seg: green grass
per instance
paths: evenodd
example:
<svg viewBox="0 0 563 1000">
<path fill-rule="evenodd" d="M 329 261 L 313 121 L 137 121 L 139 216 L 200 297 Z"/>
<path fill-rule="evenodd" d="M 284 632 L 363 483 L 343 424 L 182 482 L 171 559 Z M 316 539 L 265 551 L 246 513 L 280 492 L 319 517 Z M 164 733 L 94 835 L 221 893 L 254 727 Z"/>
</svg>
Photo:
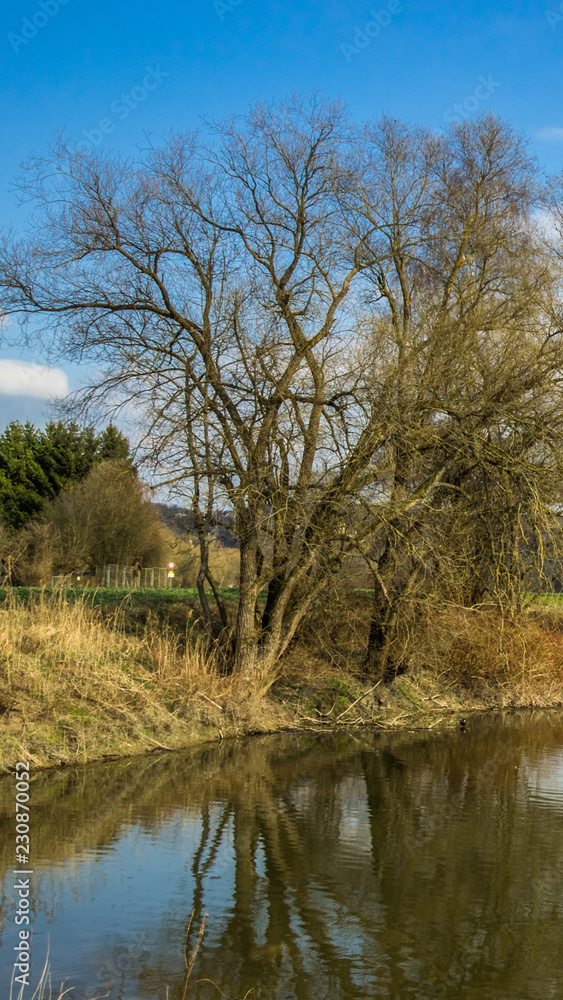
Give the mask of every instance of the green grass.
<svg viewBox="0 0 563 1000">
<path fill-rule="evenodd" d="M 196 588 L 167 588 L 163 589 L 145 588 L 69 587 L 65 588 L 42 587 L 18 587 L 8 588 L 0 587 L 0 606 L 9 592 L 20 603 L 27 604 L 43 596 L 47 598 L 60 596 L 63 601 L 70 603 L 82 601 L 97 607 L 110 608 L 122 605 L 133 607 L 143 605 L 162 606 L 192 603 L 198 601 L 198 592 Z M 550 606 L 555 607 L 563 605 L 563 593 L 527 594 L 527 601 L 537 606 Z M 224 601 L 236 601 L 239 593 L 237 588 L 220 588 L 219 592 Z M 360 599 L 370 600 L 373 596 L 373 590 L 365 588 L 354 588 L 351 593 Z M 209 600 L 213 605 L 213 593 L 210 588 L 205 590 Z M 258 601 L 262 604 L 266 599 L 266 590 L 259 595 Z"/>
<path fill-rule="evenodd" d="M 544 606 L 557 606 L 563 604 L 563 593 L 546 593 L 542 594 L 527 594 L 527 600 L 533 600 L 534 604 L 538 604 Z"/>
<path fill-rule="evenodd" d="M 17 601 L 27 604 L 43 595 L 50 598 L 60 596 L 63 601 L 70 603 L 84 601 L 95 606 L 107 607 L 127 603 L 131 605 L 152 604 L 158 605 L 169 604 L 180 604 L 197 600 L 198 593 L 196 588 L 170 588 L 164 589 L 142 588 L 103 588 L 74 587 L 58 589 L 50 587 L 20 587 L 6 588 L 0 587 L 0 604 L 4 602 L 7 593 L 11 593 Z M 226 600 L 236 600 L 238 596 L 238 588 L 221 588 L 218 593 Z M 211 590 L 206 590 L 206 593 L 212 601 L 213 595 Z"/>
</svg>

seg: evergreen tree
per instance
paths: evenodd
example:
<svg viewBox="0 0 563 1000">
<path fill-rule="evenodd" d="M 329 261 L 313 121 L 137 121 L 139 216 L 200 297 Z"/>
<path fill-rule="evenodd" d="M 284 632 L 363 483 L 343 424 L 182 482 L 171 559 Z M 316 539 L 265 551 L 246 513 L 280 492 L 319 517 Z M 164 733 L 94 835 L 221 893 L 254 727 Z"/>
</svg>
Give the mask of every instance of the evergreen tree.
<svg viewBox="0 0 563 1000">
<path fill-rule="evenodd" d="M 17 530 L 39 513 L 45 501 L 53 498 L 57 491 L 39 456 L 39 444 L 35 428 L 29 422 L 24 425 L 13 421 L 0 437 L 0 500 L 3 520 L 6 525 Z"/>
<path fill-rule="evenodd" d="M 132 470 L 128 439 L 111 424 L 98 435 L 92 426 L 80 427 L 75 423 L 50 422 L 43 431 L 36 428 L 31 424 L 12 421 L 0 436 L 0 517 L 4 524 L 17 531 L 29 521 L 40 514 L 45 503 L 58 496 L 60 492 L 74 483 L 81 482 L 100 461 L 109 460 L 121 462 Z"/>
<path fill-rule="evenodd" d="M 109 424 L 107 428 L 101 433 L 97 439 L 97 457 L 101 460 L 105 460 L 117 462 L 122 462 L 128 465 L 133 472 L 133 469 L 130 456 L 129 443 L 128 439 L 113 424 Z"/>
<path fill-rule="evenodd" d="M 60 421 L 56 423 L 52 422 L 47 425 L 44 432 L 38 432 L 38 436 L 43 467 L 48 470 L 57 486 L 57 494 L 63 488 L 71 483 L 82 480 L 89 472 L 93 466 L 100 450 L 100 440 L 91 426 L 80 429 L 76 423 L 65 423 Z"/>
</svg>

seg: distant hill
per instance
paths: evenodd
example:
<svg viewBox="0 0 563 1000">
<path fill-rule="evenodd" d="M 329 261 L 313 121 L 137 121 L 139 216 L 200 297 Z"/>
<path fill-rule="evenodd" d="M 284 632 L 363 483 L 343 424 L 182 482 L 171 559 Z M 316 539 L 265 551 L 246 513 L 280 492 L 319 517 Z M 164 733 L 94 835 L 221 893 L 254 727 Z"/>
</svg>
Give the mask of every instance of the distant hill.
<svg viewBox="0 0 563 1000">
<path fill-rule="evenodd" d="M 195 517 L 192 510 L 181 506 L 161 503 L 154 503 L 155 506 L 164 525 L 168 528 L 178 537 L 196 537 Z M 234 525 L 234 516 L 229 512 L 219 511 L 214 514 L 214 523 L 210 534 L 222 547 L 235 549 L 239 547 L 238 537 L 229 525 Z"/>
</svg>

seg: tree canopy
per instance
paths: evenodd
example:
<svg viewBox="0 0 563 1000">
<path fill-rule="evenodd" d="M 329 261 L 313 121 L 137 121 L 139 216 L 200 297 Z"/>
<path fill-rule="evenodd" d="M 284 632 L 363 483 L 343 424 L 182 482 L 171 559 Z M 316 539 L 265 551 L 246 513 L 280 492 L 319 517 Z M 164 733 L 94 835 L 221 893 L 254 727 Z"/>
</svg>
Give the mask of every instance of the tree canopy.
<svg viewBox="0 0 563 1000">
<path fill-rule="evenodd" d="M 542 537 L 554 527 L 562 479 L 563 408 L 560 387 L 563 368 L 557 258 L 533 218 L 546 199 L 525 143 L 509 125 L 490 115 L 451 124 L 445 134 L 388 118 L 355 127 L 340 103 L 295 99 L 280 105 L 257 104 L 247 116 L 210 124 L 215 140 L 206 147 L 195 134 L 176 135 L 135 163 L 56 145 L 51 157 L 31 161 L 23 184 L 38 206 L 33 237 L 19 241 L 6 238 L 0 257 L 0 282 L 6 311 L 41 319 L 70 357 L 88 358 L 102 374 L 90 383 L 83 399 L 117 406 L 129 400 L 145 418 L 147 451 L 164 480 L 189 499 L 200 532 L 203 575 L 215 586 L 205 560 L 205 534 L 215 508 L 231 511 L 241 550 L 238 614 L 230 664 L 238 671 L 273 662 L 285 651 L 309 610 L 352 552 L 360 552 L 374 574 L 374 603 L 366 666 L 374 675 L 385 669 L 404 597 L 443 577 L 466 580 L 465 593 L 521 594 L 523 583 L 520 543 L 523 538 L 541 564 Z M 482 533 L 474 551 L 464 543 L 477 525 Z"/>
<path fill-rule="evenodd" d="M 106 459 L 95 464 L 87 476 L 79 483 L 63 491 L 45 510 L 45 519 L 54 531 L 54 542 L 57 554 L 57 571 L 66 573 L 86 564 L 93 569 L 112 563 L 131 566 L 136 559 L 148 566 L 158 565 L 162 557 L 162 535 L 158 511 L 146 497 L 142 484 L 130 469 L 120 461 Z"/>
<path fill-rule="evenodd" d="M 45 504 L 70 485 L 84 479 L 96 463 L 107 459 L 123 461 L 130 466 L 129 444 L 125 436 L 111 424 L 98 435 L 92 426 L 80 427 L 77 423 L 49 422 L 43 431 L 31 425 L 12 421 L 0 436 L 0 508 L 2 519 L 8 527 L 17 530 L 39 515 Z"/>
</svg>

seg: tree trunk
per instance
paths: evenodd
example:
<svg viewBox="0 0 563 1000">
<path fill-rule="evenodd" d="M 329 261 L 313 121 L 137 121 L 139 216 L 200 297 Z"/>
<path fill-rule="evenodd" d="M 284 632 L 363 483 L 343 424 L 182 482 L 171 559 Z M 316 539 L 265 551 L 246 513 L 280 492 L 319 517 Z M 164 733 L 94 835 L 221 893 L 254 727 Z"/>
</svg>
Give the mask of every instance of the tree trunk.
<svg viewBox="0 0 563 1000">
<path fill-rule="evenodd" d="M 390 648 L 395 629 L 398 609 L 388 602 L 382 589 L 376 580 L 374 604 L 371 618 L 364 670 L 367 676 L 374 679 L 382 678 L 387 682 L 392 680 L 397 671 L 390 654 Z"/>
<path fill-rule="evenodd" d="M 256 538 L 247 541 L 241 538 L 239 599 L 236 624 L 232 668 L 233 672 L 245 672 L 255 667 L 258 651 L 258 633 L 255 616 L 256 599 L 258 594 L 257 579 L 257 556 L 258 548 Z"/>
<path fill-rule="evenodd" d="M 264 634 L 267 634 L 270 630 L 272 619 L 277 602 L 282 589 L 284 578 L 282 573 L 270 581 L 268 587 L 266 603 L 262 617 L 262 629 Z"/>
<path fill-rule="evenodd" d="M 208 571 L 209 543 L 208 538 L 202 532 L 199 537 L 200 549 L 200 566 L 196 581 L 199 599 L 207 630 L 209 637 L 212 637 L 212 617 L 211 613 L 205 592 L 205 582 Z"/>
<path fill-rule="evenodd" d="M 400 596 L 397 592 L 392 576 L 393 572 L 394 552 L 392 543 L 388 540 L 384 551 L 378 562 L 378 574 L 374 578 L 374 599 L 364 669 L 367 676 L 374 679 L 382 678 L 386 681 L 392 680 L 396 672 L 390 654 L 390 644 L 394 633 Z"/>
</svg>

